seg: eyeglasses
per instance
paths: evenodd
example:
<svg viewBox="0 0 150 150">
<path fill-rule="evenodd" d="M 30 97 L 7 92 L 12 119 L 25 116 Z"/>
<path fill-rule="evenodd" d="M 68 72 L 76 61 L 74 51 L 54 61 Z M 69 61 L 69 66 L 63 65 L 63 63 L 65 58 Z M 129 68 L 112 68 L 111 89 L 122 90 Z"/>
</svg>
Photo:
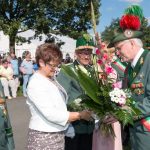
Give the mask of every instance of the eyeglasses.
<svg viewBox="0 0 150 150">
<path fill-rule="evenodd" d="M 60 66 L 60 64 L 56 64 L 46 63 L 50 68 L 56 68 Z"/>
<path fill-rule="evenodd" d="M 93 53 L 90 51 L 80 51 L 78 52 L 77 53 L 77 54 L 82 55 L 91 55 Z"/>
<path fill-rule="evenodd" d="M 125 41 L 127 42 L 124 42 L 115 48 L 117 52 L 121 50 L 123 46 L 127 43 L 129 43 L 129 41 Z"/>
</svg>

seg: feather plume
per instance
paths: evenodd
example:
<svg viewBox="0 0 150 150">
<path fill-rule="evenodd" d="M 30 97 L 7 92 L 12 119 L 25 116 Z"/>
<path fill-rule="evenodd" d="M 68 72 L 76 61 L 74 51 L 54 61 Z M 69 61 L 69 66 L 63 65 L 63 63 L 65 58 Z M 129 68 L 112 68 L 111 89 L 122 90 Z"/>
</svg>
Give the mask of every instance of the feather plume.
<svg viewBox="0 0 150 150">
<path fill-rule="evenodd" d="M 125 8 L 125 14 L 128 15 L 134 15 L 139 17 L 140 21 L 141 22 L 143 18 L 143 11 L 141 7 L 137 5 L 133 5 L 129 6 L 126 10 Z"/>
</svg>

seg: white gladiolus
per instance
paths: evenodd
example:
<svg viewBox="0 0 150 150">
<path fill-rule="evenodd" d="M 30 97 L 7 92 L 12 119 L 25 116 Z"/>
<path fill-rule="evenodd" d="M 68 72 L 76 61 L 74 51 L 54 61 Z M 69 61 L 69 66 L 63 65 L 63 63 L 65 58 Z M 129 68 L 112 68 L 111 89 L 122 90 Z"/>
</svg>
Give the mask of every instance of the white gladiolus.
<svg viewBox="0 0 150 150">
<path fill-rule="evenodd" d="M 80 106 L 80 104 L 82 100 L 79 98 L 78 98 L 74 100 L 74 103 L 78 106 Z"/>
<path fill-rule="evenodd" d="M 126 97 L 127 97 L 125 92 L 121 89 L 117 88 L 113 88 L 115 89 L 109 93 L 110 98 L 111 96 L 111 101 L 117 103 L 121 105 L 124 105 L 126 102 Z"/>
</svg>

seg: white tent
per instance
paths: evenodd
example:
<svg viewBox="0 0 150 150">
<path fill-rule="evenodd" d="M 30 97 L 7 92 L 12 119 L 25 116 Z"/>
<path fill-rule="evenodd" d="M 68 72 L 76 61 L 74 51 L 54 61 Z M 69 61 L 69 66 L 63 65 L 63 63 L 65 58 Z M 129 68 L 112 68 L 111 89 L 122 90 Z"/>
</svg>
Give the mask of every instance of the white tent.
<svg viewBox="0 0 150 150">
<path fill-rule="evenodd" d="M 0 33 L 0 54 L 1 54 L 5 53 L 9 51 L 9 40 L 8 36 L 5 36 L 1 30 Z"/>
<path fill-rule="evenodd" d="M 17 45 L 17 44 L 15 45 L 16 53 L 17 57 L 21 57 L 23 52 L 27 50 L 29 50 L 31 53 L 32 57 L 35 57 L 35 52 L 38 45 L 43 44 L 46 38 L 46 36 L 44 35 L 42 35 L 42 41 L 40 41 L 37 39 L 33 40 L 32 39 L 30 44 L 26 43 L 21 44 Z M 74 58 L 75 42 L 77 42 L 73 39 L 65 36 L 56 36 L 64 42 L 66 43 L 63 45 L 62 45 L 61 49 L 63 53 L 63 57 L 65 57 L 67 53 L 72 57 L 70 58 Z M 9 40 L 8 36 L 6 36 L 2 33 L 4 32 L 0 32 L 0 53 L 5 53 L 9 51 Z M 34 35 L 34 32 L 32 30 L 28 30 L 28 31 L 18 34 L 19 35 L 23 37 L 27 37 L 26 38 L 30 37 Z"/>
</svg>

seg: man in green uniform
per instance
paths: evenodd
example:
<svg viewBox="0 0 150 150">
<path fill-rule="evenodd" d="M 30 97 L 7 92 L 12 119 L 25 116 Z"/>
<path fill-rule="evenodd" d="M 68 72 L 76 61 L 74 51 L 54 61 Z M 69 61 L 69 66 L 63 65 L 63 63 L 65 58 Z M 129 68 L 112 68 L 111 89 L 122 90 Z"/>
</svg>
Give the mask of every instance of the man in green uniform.
<svg viewBox="0 0 150 150">
<path fill-rule="evenodd" d="M 65 138 L 65 150 L 92 150 L 92 137 L 94 126 L 94 120 L 92 121 L 86 121 L 81 119 L 80 121 L 76 121 L 72 123 L 73 127 L 75 131 L 75 137 L 72 138 L 68 137 Z M 76 58 L 76 60 L 72 63 L 68 65 L 75 70 L 78 65 L 84 69 L 88 72 L 91 68 L 92 70 L 91 63 L 91 57 L 94 44 L 93 41 L 89 35 L 83 35 L 83 36 L 77 39 L 75 52 Z M 57 77 L 58 82 L 64 87 L 67 93 L 69 98 L 68 100 L 68 104 L 75 100 L 76 99 L 83 94 L 84 94 L 84 92 L 80 86 L 80 84 L 76 81 L 67 75 L 62 71 L 61 70 Z"/>
<path fill-rule="evenodd" d="M 5 97 L 3 92 L 3 88 L 1 82 L 0 83 L 0 150 L 13 150 L 15 149 L 13 136 L 12 129 L 9 118 L 6 105 Z"/>
<path fill-rule="evenodd" d="M 115 36 L 108 46 L 109 47 L 115 46 L 116 50 L 118 50 L 120 54 L 122 61 L 127 62 L 129 63 L 126 69 L 125 73 L 125 77 L 123 81 L 123 88 L 130 88 L 132 93 L 133 98 L 135 101 L 135 106 L 141 111 L 141 115 L 139 118 L 135 117 L 134 125 L 129 127 L 131 143 L 132 150 L 150 150 L 150 143 L 149 145 L 150 137 L 150 64 L 150 54 L 148 50 L 143 49 L 143 44 L 140 38 L 142 36 L 142 32 L 138 30 L 133 30 L 133 26 L 132 29 L 126 29 Z M 131 23 L 132 20 L 129 19 Z M 128 23 L 128 27 L 130 26 Z"/>
</svg>

